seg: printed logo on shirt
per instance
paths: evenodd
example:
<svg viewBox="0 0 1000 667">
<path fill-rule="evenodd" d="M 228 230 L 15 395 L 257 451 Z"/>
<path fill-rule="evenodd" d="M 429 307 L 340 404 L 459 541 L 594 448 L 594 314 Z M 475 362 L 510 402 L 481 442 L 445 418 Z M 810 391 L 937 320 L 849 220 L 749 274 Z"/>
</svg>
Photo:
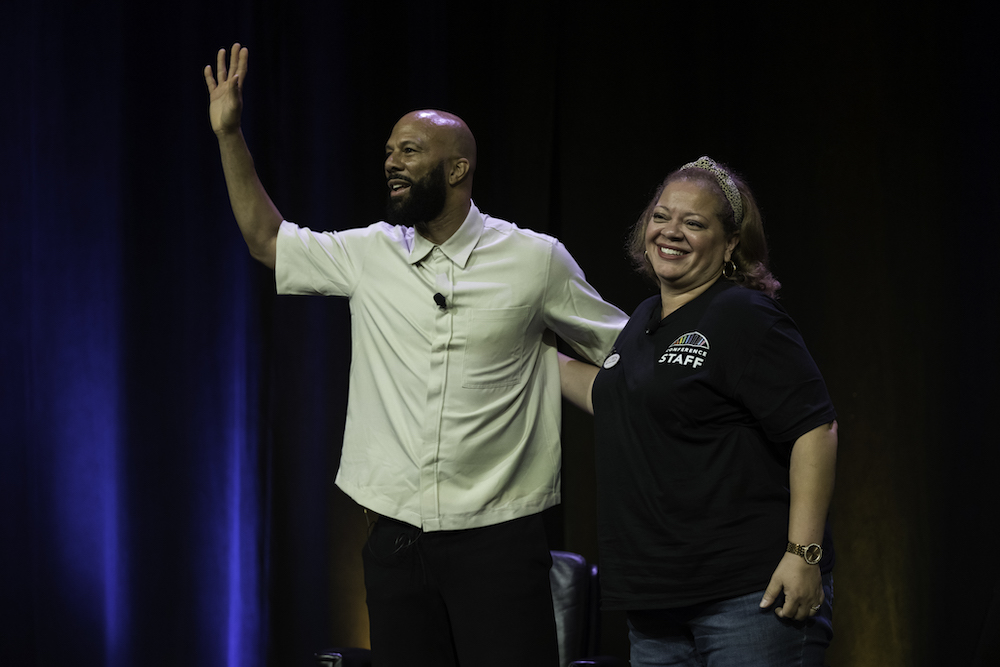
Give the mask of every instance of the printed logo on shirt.
<svg viewBox="0 0 1000 667">
<path fill-rule="evenodd" d="M 695 368 L 702 366 L 707 358 L 710 347 L 708 339 L 699 332 L 693 331 L 679 337 L 671 344 L 657 362 L 663 364 L 673 364 Z"/>
</svg>

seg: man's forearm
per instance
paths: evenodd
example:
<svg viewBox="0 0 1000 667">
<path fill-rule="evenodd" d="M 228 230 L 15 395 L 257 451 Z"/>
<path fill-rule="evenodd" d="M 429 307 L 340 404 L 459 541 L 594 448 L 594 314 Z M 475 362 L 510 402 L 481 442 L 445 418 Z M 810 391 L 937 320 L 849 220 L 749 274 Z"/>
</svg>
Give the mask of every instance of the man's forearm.
<svg viewBox="0 0 1000 667">
<path fill-rule="evenodd" d="M 260 181 L 256 172 L 253 160 L 241 131 L 237 130 L 217 135 L 225 178 L 234 215 L 252 256 L 270 268 L 275 266 L 277 232 L 283 218 L 271 200 Z"/>
</svg>

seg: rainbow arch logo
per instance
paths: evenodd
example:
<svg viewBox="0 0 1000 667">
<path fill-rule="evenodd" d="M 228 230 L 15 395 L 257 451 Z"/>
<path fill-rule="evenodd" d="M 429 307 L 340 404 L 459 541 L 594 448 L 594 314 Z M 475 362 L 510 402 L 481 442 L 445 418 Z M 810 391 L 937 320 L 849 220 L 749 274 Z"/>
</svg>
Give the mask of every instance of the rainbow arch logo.
<svg viewBox="0 0 1000 667">
<path fill-rule="evenodd" d="M 705 336 L 696 331 L 684 334 L 676 339 L 670 346 L 688 346 L 706 349 L 710 349 L 709 341 Z"/>
</svg>

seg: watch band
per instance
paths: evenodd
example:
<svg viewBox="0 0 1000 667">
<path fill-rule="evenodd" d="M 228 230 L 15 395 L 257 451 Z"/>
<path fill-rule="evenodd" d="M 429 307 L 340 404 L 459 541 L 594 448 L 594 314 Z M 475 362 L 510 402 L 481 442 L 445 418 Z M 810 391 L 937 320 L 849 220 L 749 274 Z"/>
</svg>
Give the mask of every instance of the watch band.
<svg viewBox="0 0 1000 667">
<path fill-rule="evenodd" d="M 809 565 L 815 565 L 819 563 L 823 555 L 823 550 L 821 545 L 815 543 L 803 546 L 789 541 L 787 541 L 786 552 L 801 556 Z"/>
</svg>

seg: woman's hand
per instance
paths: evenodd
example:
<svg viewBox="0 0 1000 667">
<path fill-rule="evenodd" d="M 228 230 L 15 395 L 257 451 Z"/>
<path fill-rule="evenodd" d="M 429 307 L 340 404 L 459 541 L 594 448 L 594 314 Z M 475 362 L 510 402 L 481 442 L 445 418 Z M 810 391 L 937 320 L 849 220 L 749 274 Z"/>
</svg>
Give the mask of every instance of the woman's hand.
<svg viewBox="0 0 1000 667">
<path fill-rule="evenodd" d="M 802 621 L 816 614 L 824 599 L 820 570 L 818 565 L 809 565 L 802 557 L 790 553 L 786 553 L 775 570 L 760 602 L 760 608 L 770 607 L 784 592 L 784 603 L 774 610 L 778 617 Z"/>
</svg>

